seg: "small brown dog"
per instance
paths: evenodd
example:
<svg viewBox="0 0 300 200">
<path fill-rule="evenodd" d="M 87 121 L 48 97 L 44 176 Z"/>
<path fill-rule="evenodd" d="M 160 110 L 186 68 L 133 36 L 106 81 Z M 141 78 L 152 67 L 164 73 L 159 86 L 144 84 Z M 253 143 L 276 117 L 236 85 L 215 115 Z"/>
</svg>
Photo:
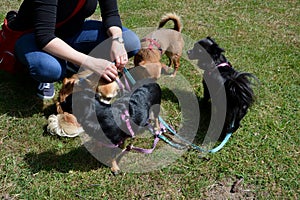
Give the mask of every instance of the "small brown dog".
<svg viewBox="0 0 300 200">
<path fill-rule="evenodd" d="M 63 81 L 62 87 L 59 92 L 59 98 L 56 104 L 57 115 L 53 114 L 49 116 L 47 129 L 49 133 L 53 135 L 57 135 L 67 137 L 75 137 L 84 131 L 81 126 L 77 121 L 76 117 L 72 113 L 72 105 L 69 105 L 66 100 L 72 93 L 77 92 L 85 89 L 79 84 L 81 79 L 85 79 L 85 83 L 88 83 L 87 87 L 91 88 L 94 92 L 98 94 L 100 101 L 106 104 L 110 104 L 113 98 L 117 96 L 119 89 L 119 84 L 115 81 L 109 83 L 102 79 L 99 80 L 98 76 L 90 70 L 83 70 L 69 78 L 65 78 Z"/>
<path fill-rule="evenodd" d="M 181 32 L 182 28 L 182 24 L 179 16 L 173 13 L 168 13 L 162 17 L 157 30 L 149 34 L 143 39 L 141 41 L 141 48 L 134 58 L 134 63 L 135 67 L 139 66 L 146 69 L 147 73 L 149 74 L 148 78 L 152 78 L 157 79 L 160 77 L 162 68 L 167 72 L 168 72 L 169 67 L 174 66 L 174 71 L 172 75 L 173 77 L 176 76 L 180 63 L 180 59 L 182 54 L 182 50 L 184 46 L 184 41 Z M 174 23 L 174 29 L 161 29 L 171 19 Z M 164 64 L 160 62 L 163 54 L 165 54 L 169 59 L 169 63 L 168 67 Z"/>
<path fill-rule="evenodd" d="M 60 105 L 61 103 L 65 101 L 66 97 L 67 97 L 74 92 L 76 92 L 80 91 L 85 88 L 81 88 L 79 83 L 81 79 L 85 79 L 88 83 L 90 88 L 92 88 L 99 95 L 100 99 L 103 103 L 110 104 L 112 99 L 117 95 L 119 90 L 119 86 L 117 82 L 116 81 L 110 82 L 108 82 L 104 80 L 99 78 L 96 74 L 89 70 L 83 70 L 76 74 L 75 74 L 69 78 L 64 78 L 62 87 L 59 92 L 59 100 L 56 105 L 58 114 L 59 113 L 63 113 L 64 112 Z"/>
</svg>

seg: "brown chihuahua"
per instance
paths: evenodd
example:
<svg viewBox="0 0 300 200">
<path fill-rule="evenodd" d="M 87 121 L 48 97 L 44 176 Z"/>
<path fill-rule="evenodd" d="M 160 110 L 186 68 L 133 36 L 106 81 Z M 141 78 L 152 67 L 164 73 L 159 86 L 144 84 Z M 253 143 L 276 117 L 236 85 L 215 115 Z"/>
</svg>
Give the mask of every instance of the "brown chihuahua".
<svg viewBox="0 0 300 200">
<path fill-rule="evenodd" d="M 175 77 L 179 67 L 180 63 L 180 58 L 182 54 L 182 50 L 184 46 L 184 41 L 181 32 L 182 28 L 182 24 L 179 16 L 173 13 L 168 13 L 162 17 L 157 30 L 149 34 L 141 40 L 141 48 L 134 58 L 134 65 L 139 66 L 145 68 L 148 73 L 150 78 L 158 79 L 161 74 L 161 69 L 164 69 L 167 73 L 172 64 L 174 67 L 174 71 L 171 76 Z M 162 27 L 171 19 L 174 23 L 174 29 L 163 29 Z M 160 61 L 164 53 L 169 59 L 169 63 L 168 67 Z"/>
<path fill-rule="evenodd" d="M 99 80 L 98 76 L 96 74 L 89 70 L 83 70 L 85 71 L 81 71 L 78 73 L 73 75 L 69 78 L 64 78 L 62 87 L 59 92 L 59 100 L 56 104 L 57 112 L 61 114 L 62 113 L 67 111 L 61 108 L 61 103 L 65 101 L 68 96 L 74 92 L 76 92 L 80 91 L 85 88 L 81 88 L 80 86 L 76 87 L 80 81 L 81 79 L 85 79 L 86 81 L 89 85 L 88 86 L 94 90 L 99 96 L 101 102 L 108 104 L 110 104 L 112 99 L 117 96 L 119 90 L 119 86 L 117 82 L 116 81 L 110 82 L 108 82 L 102 79 Z"/>
</svg>

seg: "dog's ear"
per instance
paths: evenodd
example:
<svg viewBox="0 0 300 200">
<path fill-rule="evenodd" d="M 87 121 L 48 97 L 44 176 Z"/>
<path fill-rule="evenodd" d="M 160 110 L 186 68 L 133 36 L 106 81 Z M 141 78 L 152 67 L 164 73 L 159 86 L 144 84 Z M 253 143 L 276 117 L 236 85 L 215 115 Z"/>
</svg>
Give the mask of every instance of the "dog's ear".
<svg viewBox="0 0 300 200">
<path fill-rule="evenodd" d="M 68 78 L 64 78 L 63 81 L 63 85 L 66 85 L 69 81 L 69 79 Z"/>
<path fill-rule="evenodd" d="M 76 117 L 72 114 L 65 112 L 63 114 L 63 118 L 64 122 L 72 124 L 75 126 L 80 127 L 80 125 L 77 121 Z"/>
<path fill-rule="evenodd" d="M 163 66 L 164 65 L 160 62 L 157 62 L 153 63 L 145 63 L 145 65 L 141 65 L 141 68 L 142 66 L 145 70 L 144 73 L 144 77 L 147 78 L 151 78 L 157 80 L 160 78 L 161 74 L 161 70 Z"/>
<path fill-rule="evenodd" d="M 61 113 L 59 119 L 58 117 L 59 124 L 61 128 L 64 132 L 67 137 L 74 137 L 83 132 L 83 128 L 81 126 L 78 122 L 75 116 L 72 114 L 66 112 L 62 114 Z"/>
<path fill-rule="evenodd" d="M 208 51 L 208 53 L 212 54 L 216 54 L 220 55 L 223 51 L 224 52 L 226 51 L 218 45 L 213 38 L 212 38 L 208 36 L 207 38 L 206 36 L 206 38 L 199 41 L 199 44 Z"/>
<path fill-rule="evenodd" d="M 222 48 L 217 45 L 215 47 L 216 53 L 220 54 L 226 51 L 225 50 L 225 49 Z"/>
<path fill-rule="evenodd" d="M 130 72 L 133 77 L 136 81 L 144 79 L 149 77 L 150 75 L 145 66 L 146 65 L 140 65 L 129 69 Z"/>
</svg>

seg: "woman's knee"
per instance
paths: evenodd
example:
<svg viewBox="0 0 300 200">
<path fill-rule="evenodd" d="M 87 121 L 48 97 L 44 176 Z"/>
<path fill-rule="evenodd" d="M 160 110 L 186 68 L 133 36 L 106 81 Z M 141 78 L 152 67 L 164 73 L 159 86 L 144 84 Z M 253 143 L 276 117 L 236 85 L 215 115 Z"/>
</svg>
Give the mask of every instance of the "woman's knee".
<svg viewBox="0 0 300 200">
<path fill-rule="evenodd" d="M 25 56 L 27 60 L 30 74 L 33 78 L 41 82 L 54 82 L 60 80 L 64 77 L 66 72 L 65 61 L 57 59 L 54 57 L 44 52 L 32 52 L 30 53 L 29 53 Z"/>
<path fill-rule="evenodd" d="M 41 82 L 54 82 L 60 80 L 64 77 L 66 70 L 65 71 L 66 65 L 64 60 L 58 59 L 51 55 L 45 52 L 40 50 L 36 45 L 35 41 L 35 37 L 33 33 L 27 34 L 18 39 L 15 46 L 15 53 L 17 58 L 23 65 L 29 69 L 29 72 L 32 77 L 33 78 Z"/>
</svg>

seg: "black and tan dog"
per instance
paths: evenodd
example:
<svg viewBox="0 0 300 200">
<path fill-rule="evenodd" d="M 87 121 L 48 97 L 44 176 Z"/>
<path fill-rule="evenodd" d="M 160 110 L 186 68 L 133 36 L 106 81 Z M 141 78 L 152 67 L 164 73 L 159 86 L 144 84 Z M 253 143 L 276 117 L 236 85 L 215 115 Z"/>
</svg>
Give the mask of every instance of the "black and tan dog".
<svg viewBox="0 0 300 200">
<path fill-rule="evenodd" d="M 84 132 L 83 128 L 81 126 L 77 121 L 76 117 L 72 113 L 72 104 L 66 102 L 67 98 L 71 99 L 71 94 L 85 89 L 80 86 L 80 81 L 84 80 L 87 86 L 91 88 L 98 95 L 101 102 L 108 104 L 110 104 L 113 98 L 117 96 L 119 89 L 120 91 L 119 84 L 115 81 L 111 82 L 107 82 L 103 79 L 99 79 L 98 75 L 89 70 L 85 70 L 77 73 L 68 78 L 64 78 L 62 85 L 62 87 L 59 92 L 59 96 L 56 105 L 57 114 L 53 114 L 49 116 L 47 129 L 49 133 L 53 135 L 57 135 L 67 137 L 75 137 Z"/>
<path fill-rule="evenodd" d="M 105 104 L 99 100 L 99 95 L 95 91 L 88 87 L 81 91 L 76 92 L 66 98 L 65 104 L 73 104 L 74 109 L 71 111 L 76 117 L 78 121 L 87 134 L 108 149 L 112 145 L 120 148 L 124 143 L 126 139 L 134 137 L 133 133 L 137 134 L 142 129 L 148 125 L 150 117 L 150 114 L 153 114 L 154 121 L 153 127 L 159 128 L 158 116 L 160 111 L 161 95 L 161 90 L 159 85 L 151 80 L 144 80 L 141 82 L 137 82 L 130 93 L 125 91 L 123 95 L 118 98 L 111 104 Z M 116 173 L 120 170 L 117 164 L 117 157 L 116 153 L 112 153 L 110 163 L 112 172 Z"/>
<path fill-rule="evenodd" d="M 156 30 L 144 37 L 141 41 L 141 48 L 134 58 L 134 65 L 143 68 L 141 73 L 134 73 L 137 75 L 142 74 L 147 77 L 157 79 L 160 77 L 162 69 L 167 72 L 168 72 L 169 67 L 174 66 L 174 71 L 172 76 L 176 76 L 176 74 L 180 65 L 180 59 L 182 55 L 182 51 L 184 46 L 184 41 L 181 32 L 182 28 L 182 24 L 179 16 L 173 13 L 168 13 L 162 17 L 157 30 Z M 162 29 L 168 21 L 174 21 L 174 29 Z M 161 62 L 161 58 L 164 53 L 169 58 L 169 62 L 168 66 Z M 137 79 L 141 79 L 146 77 L 134 77 Z"/>
<path fill-rule="evenodd" d="M 206 103 L 210 99 L 217 103 L 215 109 L 217 113 L 219 108 L 224 107 L 224 96 L 226 99 L 226 111 L 225 122 L 222 131 L 222 138 L 227 133 L 233 133 L 239 128 L 240 122 L 246 114 L 249 108 L 254 103 L 254 93 L 252 88 L 253 84 L 253 80 L 257 80 L 253 74 L 245 72 L 240 72 L 234 69 L 231 64 L 223 54 L 224 50 L 211 38 L 207 37 L 195 43 L 193 48 L 187 52 L 189 59 L 193 60 L 197 58 L 199 67 L 204 70 L 204 77 L 203 81 L 204 91 L 204 95 L 203 99 Z M 220 95 L 220 89 L 222 86 L 225 90 L 225 95 Z M 208 60 L 205 54 L 207 54 L 211 57 Z"/>
</svg>

